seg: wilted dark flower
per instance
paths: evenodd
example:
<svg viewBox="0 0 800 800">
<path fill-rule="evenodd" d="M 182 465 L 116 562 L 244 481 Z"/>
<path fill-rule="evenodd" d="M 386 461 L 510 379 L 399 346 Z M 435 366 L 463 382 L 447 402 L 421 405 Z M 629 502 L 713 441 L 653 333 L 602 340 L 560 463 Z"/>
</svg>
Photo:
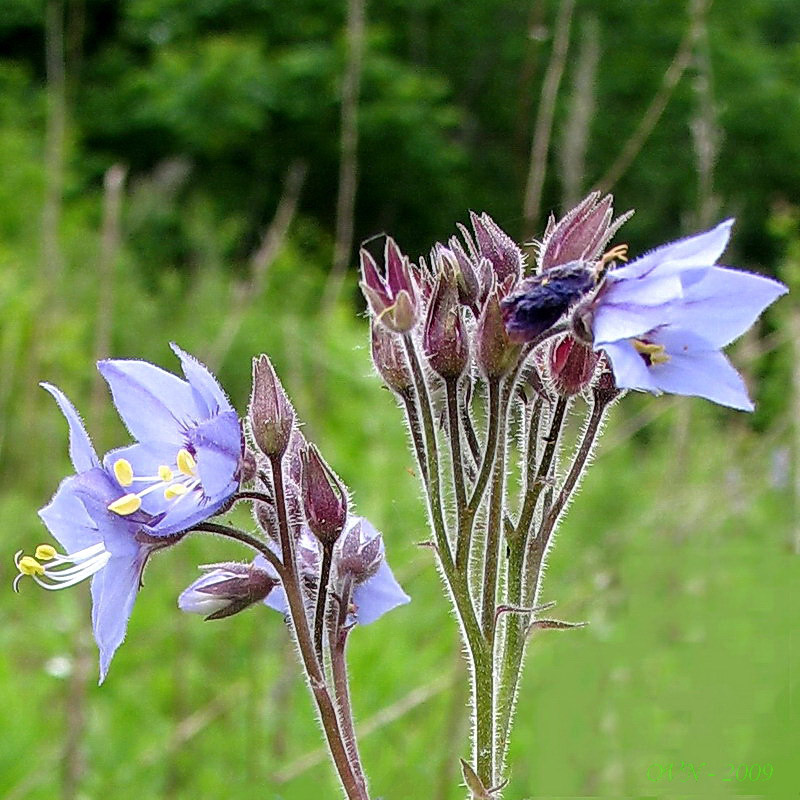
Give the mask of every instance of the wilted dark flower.
<svg viewBox="0 0 800 800">
<path fill-rule="evenodd" d="M 362 275 L 361 288 L 377 321 L 395 333 L 404 333 L 410 331 L 416 323 L 419 313 L 419 291 L 408 258 L 401 253 L 397 245 L 391 237 L 387 237 L 384 254 L 386 269 L 386 278 L 382 277 L 375 261 L 367 251 L 362 248 L 360 256 Z"/>
<path fill-rule="evenodd" d="M 267 355 L 262 355 L 253 360 L 253 378 L 249 412 L 250 427 L 254 440 L 263 453 L 268 456 L 282 456 L 286 450 L 291 437 L 295 418 L 294 411 Z"/>
</svg>

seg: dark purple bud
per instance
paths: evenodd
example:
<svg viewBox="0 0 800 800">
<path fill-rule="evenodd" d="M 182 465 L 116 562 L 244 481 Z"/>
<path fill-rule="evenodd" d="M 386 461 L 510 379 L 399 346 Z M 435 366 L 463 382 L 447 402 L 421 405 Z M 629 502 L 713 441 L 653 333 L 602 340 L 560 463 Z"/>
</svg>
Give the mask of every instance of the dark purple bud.
<svg viewBox="0 0 800 800">
<path fill-rule="evenodd" d="M 185 612 L 205 615 L 207 620 L 223 618 L 238 613 L 253 604 L 264 600 L 279 582 L 277 578 L 266 571 L 251 564 L 221 563 L 199 567 L 206 572 L 182 592 L 178 600 L 178 607 Z"/>
<path fill-rule="evenodd" d="M 539 254 L 539 271 L 543 272 L 573 261 L 594 262 L 617 231 L 632 215 L 634 211 L 629 211 L 612 221 L 613 215 L 613 197 L 609 194 L 601 199 L 600 192 L 592 192 L 558 222 L 551 214 Z"/>
<path fill-rule="evenodd" d="M 498 289 L 495 287 L 488 296 L 479 319 L 476 334 L 476 360 L 481 369 L 488 378 L 500 378 L 510 370 L 517 360 L 520 350 L 520 346 L 511 340 L 503 320 Z"/>
<path fill-rule="evenodd" d="M 544 273 L 523 280 L 515 290 L 502 300 L 503 317 L 509 334 L 514 341 L 519 342 L 531 341 L 554 325 L 567 311 L 573 305 L 594 287 L 594 274 L 589 263 L 576 261 L 553 268 Z"/>
<path fill-rule="evenodd" d="M 342 539 L 339 551 L 337 564 L 340 575 L 345 574 L 351 576 L 356 584 L 361 584 L 376 574 L 384 558 L 384 549 L 381 535 L 369 526 L 365 526 L 360 519 L 356 524 L 351 525 Z"/>
<path fill-rule="evenodd" d="M 282 456 L 288 445 L 293 429 L 295 416 L 294 411 L 267 355 L 262 355 L 253 360 L 253 382 L 249 410 L 250 426 L 254 440 L 263 453 L 268 456 Z"/>
<path fill-rule="evenodd" d="M 377 321 L 395 333 L 405 333 L 413 328 L 419 316 L 419 293 L 416 278 L 407 257 L 402 254 L 392 238 L 387 236 L 385 250 L 386 278 L 382 277 L 375 261 L 367 251 L 362 248 L 360 256 L 362 275 L 361 289 Z"/>
<path fill-rule="evenodd" d="M 372 319 L 371 328 L 372 360 L 387 387 L 401 396 L 410 389 L 413 383 L 406 357 L 400 338 Z"/>
<path fill-rule="evenodd" d="M 588 386 L 590 382 L 599 359 L 599 355 L 590 347 L 568 335 L 551 345 L 549 356 L 549 372 L 554 390 L 562 396 L 568 397 L 578 394 Z"/>
<path fill-rule="evenodd" d="M 340 536 L 346 522 L 348 501 L 344 486 L 338 477 L 324 460 L 314 445 L 308 445 L 302 454 L 303 469 L 302 482 L 302 492 L 306 521 L 310 529 L 323 545 L 332 546 Z"/>
<path fill-rule="evenodd" d="M 434 292 L 429 303 L 423 334 L 423 347 L 431 367 L 437 374 L 446 379 L 458 378 L 464 371 L 469 355 L 467 335 L 461 313 L 455 281 L 455 276 L 452 271 L 454 264 L 449 264 L 445 258 L 439 258 L 439 270 Z"/>
<path fill-rule="evenodd" d="M 522 274 L 524 266 L 524 258 L 521 250 L 509 235 L 504 232 L 486 212 L 479 216 L 470 211 L 470 216 L 480 256 L 487 259 L 490 263 L 499 283 L 502 284 L 510 275 L 515 282 Z"/>
</svg>

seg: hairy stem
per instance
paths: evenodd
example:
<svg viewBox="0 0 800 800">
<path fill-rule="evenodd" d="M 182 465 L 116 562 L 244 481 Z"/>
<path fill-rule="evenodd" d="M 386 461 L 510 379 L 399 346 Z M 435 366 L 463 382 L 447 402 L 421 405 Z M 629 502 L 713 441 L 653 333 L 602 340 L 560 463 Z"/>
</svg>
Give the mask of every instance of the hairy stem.
<svg viewBox="0 0 800 800">
<path fill-rule="evenodd" d="M 289 528 L 286 507 L 281 458 L 271 457 L 272 474 L 285 574 L 283 585 L 286 594 L 293 629 L 310 688 L 314 697 L 332 758 L 348 800 L 368 800 L 367 795 L 356 779 L 342 737 L 335 709 L 327 687 L 322 665 L 317 658 L 307 619 L 294 557 L 294 543 Z"/>
<path fill-rule="evenodd" d="M 324 624 L 327 604 L 328 590 L 333 553 L 333 545 L 324 544 L 321 565 L 314 622 L 314 637 L 315 651 L 320 665 L 324 664 L 322 648 Z"/>
</svg>

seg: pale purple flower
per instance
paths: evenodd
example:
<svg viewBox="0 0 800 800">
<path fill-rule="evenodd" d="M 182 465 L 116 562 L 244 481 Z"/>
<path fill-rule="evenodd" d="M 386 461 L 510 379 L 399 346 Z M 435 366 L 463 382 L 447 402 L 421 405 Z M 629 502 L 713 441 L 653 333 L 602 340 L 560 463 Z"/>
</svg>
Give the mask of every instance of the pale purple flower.
<svg viewBox="0 0 800 800">
<path fill-rule="evenodd" d="M 743 410 L 753 410 L 745 383 L 720 350 L 749 329 L 764 309 L 788 290 L 782 283 L 759 275 L 715 265 L 727 243 L 733 221 L 728 220 L 707 232 L 665 245 L 608 274 L 587 308 L 578 311 L 591 329 L 595 349 L 607 351 L 618 387 L 705 397 L 720 404 Z"/>
<path fill-rule="evenodd" d="M 199 566 L 205 573 L 184 590 L 178 598 L 178 606 L 184 612 L 204 615 L 207 620 L 218 619 L 230 616 L 243 610 L 253 604 L 263 600 L 278 583 L 277 575 L 272 571 L 261 569 L 253 564 L 244 564 L 231 562 Z"/>
<path fill-rule="evenodd" d="M 141 511 L 122 517 L 109 511 L 107 507 L 118 493 L 116 478 L 102 467 L 78 414 L 66 396 L 53 385 L 41 384 L 55 399 L 69 424 L 70 456 L 77 473 L 62 482 L 50 503 L 39 511 L 40 517 L 63 549 L 63 554 L 50 545 L 39 545 L 34 556 L 17 555 L 15 561 L 20 572 L 15 581 L 15 589 L 23 575 L 30 575 L 36 583 L 48 590 L 64 589 L 91 578 L 93 632 L 100 651 L 100 683 L 104 680 L 114 653 L 123 640 L 144 567 L 151 552 L 177 542 L 181 535 L 156 538 L 145 532 L 151 518 Z"/>
<path fill-rule="evenodd" d="M 363 517 L 351 516 L 334 552 L 334 567 L 339 573 L 338 563 L 345 545 L 352 549 L 354 537 L 358 539 L 362 548 L 370 554 L 369 564 L 365 568 L 363 580 L 353 579 L 351 621 L 364 625 L 372 623 L 391 610 L 410 601 L 410 597 L 401 588 L 386 560 L 381 534 Z M 305 526 L 295 544 L 296 557 L 303 582 L 311 591 L 308 598 L 309 608 L 313 607 L 321 560 L 321 544 Z M 282 586 L 277 586 L 264 600 L 266 605 L 284 614 L 288 613 L 288 603 Z M 273 569 L 260 554 L 254 561 L 255 565 L 273 574 Z M 347 559 L 352 558 L 352 553 L 347 552 Z M 272 541 L 269 545 L 275 549 L 276 545 Z"/>
<path fill-rule="evenodd" d="M 205 366 L 173 344 L 173 350 L 180 359 L 186 381 L 147 362 L 135 360 L 106 360 L 98 363 L 98 368 L 110 387 L 117 410 L 137 443 L 110 453 L 105 458 L 106 467 L 115 474 L 118 484 L 117 499 L 109 505 L 111 511 L 124 516 L 141 509 L 152 517 L 149 529 L 154 536 L 167 535 L 184 530 L 216 513 L 232 498 L 239 486 L 243 462 L 244 442 L 238 416 L 218 383 Z"/>
</svg>

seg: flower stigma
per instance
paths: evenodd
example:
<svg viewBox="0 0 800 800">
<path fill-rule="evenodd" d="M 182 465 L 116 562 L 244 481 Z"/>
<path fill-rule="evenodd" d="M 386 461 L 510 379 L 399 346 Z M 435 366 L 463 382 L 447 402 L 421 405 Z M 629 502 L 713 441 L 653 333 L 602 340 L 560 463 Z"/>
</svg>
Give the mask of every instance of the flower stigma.
<svg viewBox="0 0 800 800">
<path fill-rule="evenodd" d="M 36 547 L 35 556 L 23 555 L 22 549 L 15 554 L 14 562 L 18 572 L 13 583 L 14 592 L 19 592 L 19 583 L 25 576 L 29 576 L 40 586 L 49 590 L 65 589 L 83 581 L 104 567 L 111 556 L 102 543 L 98 543 L 71 554 L 60 554 L 53 546 L 46 544 Z M 40 561 L 51 561 L 50 565 L 46 566 Z"/>
</svg>

